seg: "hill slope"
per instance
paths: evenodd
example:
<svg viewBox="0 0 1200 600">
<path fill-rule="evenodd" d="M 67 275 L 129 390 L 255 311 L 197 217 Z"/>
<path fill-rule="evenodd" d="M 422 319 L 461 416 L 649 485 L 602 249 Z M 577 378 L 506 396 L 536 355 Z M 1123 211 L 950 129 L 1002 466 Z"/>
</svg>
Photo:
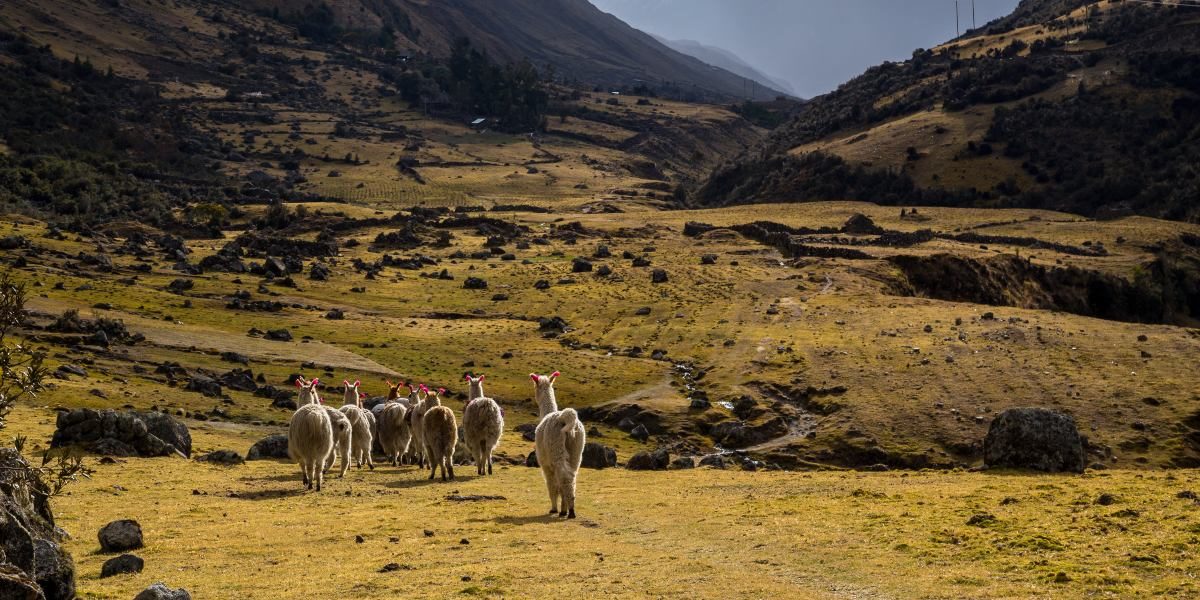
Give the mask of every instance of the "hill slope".
<svg viewBox="0 0 1200 600">
<path fill-rule="evenodd" d="M 1022 3 L 1015 14 L 933 50 L 917 50 L 910 61 L 883 64 L 806 105 L 790 123 L 775 130 L 763 144 L 718 171 L 695 194 L 699 205 L 848 198 L 891 203 L 930 203 L 943 205 L 1047 208 L 1097 216 L 1136 214 L 1200 221 L 1200 179 L 1195 166 L 1200 156 L 1200 52 L 1200 11 L 1172 6 L 1101 2 L 1029 1 Z"/>
<path fill-rule="evenodd" d="M 766 74 L 757 69 L 735 54 L 725 49 L 705 44 L 692 40 L 668 40 L 660 36 L 654 35 L 655 39 L 677 51 L 696 58 L 706 63 L 720 68 L 754 81 L 761 85 L 783 91 L 791 95 L 795 94 L 790 84 L 785 81 Z"/>
<path fill-rule="evenodd" d="M 483 0 L 340 0 L 328 4 L 334 19 L 348 31 L 377 31 L 388 27 L 399 47 L 446 57 L 456 39 L 464 37 L 496 59 L 507 63 L 527 59 L 539 66 L 550 65 L 565 78 L 606 88 L 628 89 L 643 85 L 674 98 L 724 101 L 744 97 L 742 77 L 672 49 L 611 15 L 601 11 L 586 0 L 511 0 L 504 2 Z M 295 3 L 279 0 L 255 0 L 249 4 L 287 18 L 297 12 Z M 769 99 L 780 93 L 771 89 L 760 90 L 756 99 Z"/>
</svg>

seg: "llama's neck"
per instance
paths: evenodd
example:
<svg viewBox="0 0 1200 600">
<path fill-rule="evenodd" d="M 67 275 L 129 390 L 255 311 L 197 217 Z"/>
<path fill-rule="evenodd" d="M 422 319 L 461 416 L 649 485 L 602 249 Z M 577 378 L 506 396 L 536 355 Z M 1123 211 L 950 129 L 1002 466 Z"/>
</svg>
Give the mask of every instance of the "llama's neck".
<svg viewBox="0 0 1200 600">
<path fill-rule="evenodd" d="M 476 399 L 484 396 L 482 385 L 482 382 L 472 382 L 469 387 L 470 387 L 469 392 L 468 403 Z"/>
<path fill-rule="evenodd" d="M 316 392 L 308 389 L 302 389 L 299 394 L 298 406 L 304 406 L 310 404 L 319 404 Z"/>
<path fill-rule="evenodd" d="M 440 396 L 432 395 L 427 398 L 425 402 L 428 407 L 441 406 Z"/>
<path fill-rule="evenodd" d="M 539 387 L 536 394 L 536 398 L 539 408 L 539 419 L 550 413 L 559 411 L 557 405 L 554 391 L 552 387 L 543 388 Z"/>
<path fill-rule="evenodd" d="M 344 405 L 360 406 L 361 402 L 356 388 L 347 388 L 344 393 Z"/>
<path fill-rule="evenodd" d="M 399 398 L 398 388 L 389 388 L 389 391 L 386 400 L 390 402 L 395 400 Z"/>
</svg>

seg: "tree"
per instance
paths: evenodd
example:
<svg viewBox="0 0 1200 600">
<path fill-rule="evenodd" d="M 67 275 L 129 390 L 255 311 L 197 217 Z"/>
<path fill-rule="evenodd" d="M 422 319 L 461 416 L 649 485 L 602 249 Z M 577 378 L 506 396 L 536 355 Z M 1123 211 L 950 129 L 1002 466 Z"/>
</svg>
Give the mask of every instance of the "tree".
<svg viewBox="0 0 1200 600">
<path fill-rule="evenodd" d="M 0 273 L 0 431 L 7 427 L 7 418 L 18 399 L 35 397 L 43 388 L 48 372 L 44 364 L 46 354 L 18 340 L 12 340 L 26 319 L 25 303 L 27 296 L 25 284 L 14 281 L 10 272 Z M 91 474 L 92 470 L 83 466 L 81 456 L 47 450 L 43 455 L 40 466 L 12 467 L 22 471 L 16 474 L 32 483 L 30 490 L 49 496 L 57 495 L 66 484 Z M 13 442 L 18 454 L 23 451 L 26 439 L 18 436 Z"/>
</svg>

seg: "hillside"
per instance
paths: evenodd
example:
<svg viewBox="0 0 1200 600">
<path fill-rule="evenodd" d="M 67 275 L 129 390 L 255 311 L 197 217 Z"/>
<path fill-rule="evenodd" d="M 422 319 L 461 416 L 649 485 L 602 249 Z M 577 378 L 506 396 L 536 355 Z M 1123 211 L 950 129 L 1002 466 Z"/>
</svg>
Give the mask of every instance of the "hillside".
<svg viewBox="0 0 1200 600">
<path fill-rule="evenodd" d="M 762 144 L 719 170 L 693 194 L 694 204 L 708 206 L 764 201 L 798 201 L 850 198 L 897 204 L 1048 208 L 1095 216 L 1138 214 L 1193 221 L 1200 220 L 1198 165 L 1200 161 L 1200 83 L 1195 65 L 1200 64 L 1200 15 L 1193 7 L 1126 2 L 1063 2 L 1027 0 L 1014 14 L 967 36 L 932 49 L 915 51 L 911 60 L 880 65 L 806 105 L 790 123 L 776 129 Z"/>
<path fill-rule="evenodd" d="M 735 54 L 722 48 L 708 45 L 692 40 L 668 40 L 655 34 L 655 38 L 672 49 L 696 58 L 708 64 L 719 67 L 730 72 L 751 80 L 762 86 L 782 91 L 790 95 L 794 95 L 794 91 L 789 83 L 781 79 L 775 78 L 763 73 Z"/>
<path fill-rule="evenodd" d="M 723 101 L 746 98 L 742 77 L 670 48 L 584 0 L 510 0 L 502 3 L 489 0 L 337 0 L 326 4 L 329 14 L 297 7 L 295 3 L 278 0 L 253 0 L 247 4 L 289 21 L 318 23 L 329 18 L 343 29 L 338 35 L 368 37 L 386 29 L 398 48 L 446 57 L 457 39 L 466 37 L 501 63 L 528 60 L 539 66 L 552 66 L 565 81 L 591 84 L 607 90 L 650 89 L 659 95 L 688 100 Z M 771 99 L 779 92 L 762 88 L 754 99 Z"/>
</svg>

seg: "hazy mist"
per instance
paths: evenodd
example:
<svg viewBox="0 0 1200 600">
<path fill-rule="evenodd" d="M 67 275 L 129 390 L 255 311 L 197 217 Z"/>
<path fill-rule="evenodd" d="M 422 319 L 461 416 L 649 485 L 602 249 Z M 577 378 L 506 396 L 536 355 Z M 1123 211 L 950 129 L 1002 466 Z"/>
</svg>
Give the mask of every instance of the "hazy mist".
<svg viewBox="0 0 1200 600">
<path fill-rule="evenodd" d="M 790 82 L 798 96 L 810 97 L 825 93 L 869 67 L 883 61 L 908 58 L 914 49 L 931 47 L 955 37 L 955 0 L 591 0 L 595 6 L 642 30 L 671 39 L 688 39 L 729 50 L 764 73 Z M 975 0 L 976 23 L 981 26 L 992 19 L 1011 13 L 1019 0 Z M 971 27 L 971 0 L 959 0 L 962 31 Z"/>
</svg>

